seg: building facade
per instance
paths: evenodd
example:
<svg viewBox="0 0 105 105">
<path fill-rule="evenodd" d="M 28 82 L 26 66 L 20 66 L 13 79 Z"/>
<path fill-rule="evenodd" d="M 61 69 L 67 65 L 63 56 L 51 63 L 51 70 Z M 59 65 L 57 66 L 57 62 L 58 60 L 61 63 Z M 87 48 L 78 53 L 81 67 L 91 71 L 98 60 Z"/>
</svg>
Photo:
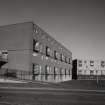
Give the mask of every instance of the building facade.
<svg viewBox="0 0 105 105">
<path fill-rule="evenodd" d="M 73 79 L 105 79 L 105 60 L 91 60 L 79 59 L 75 59 L 77 60 L 73 60 L 73 67 L 72 71 L 73 75 Z"/>
<path fill-rule="evenodd" d="M 0 59 L 1 57 L 0 64 L 0 77 L 4 77 L 13 78 L 13 77 L 18 79 L 27 80 L 33 80 L 53 82 L 59 82 L 69 80 L 73 79 L 72 78 L 72 53 L 62 45 L 53 38 L 50 36 L 38 26 L 32 22 L 26 22 L 24 23 L 20 23 L 11 25 L 3 26 L 0 27 Z"/>
</svg>

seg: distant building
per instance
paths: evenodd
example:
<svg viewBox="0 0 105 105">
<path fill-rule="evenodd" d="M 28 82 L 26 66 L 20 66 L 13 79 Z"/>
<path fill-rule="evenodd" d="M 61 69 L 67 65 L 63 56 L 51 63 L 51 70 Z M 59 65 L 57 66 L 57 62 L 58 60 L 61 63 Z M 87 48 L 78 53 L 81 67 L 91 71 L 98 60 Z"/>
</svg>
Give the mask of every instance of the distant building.
<svg viewBox="0 0 105 105">
<path fill-rule="evenodd" d="M 72 70 L 73 76 L 72 75 L 73 79 L 105 79 L 105 60 L 90 60 L 80 59 L 77 59 L 73 60 L 73 68 Z"/>
<path fill-rule="evenodd" d="M 0 29 L 0 78 L 8 77 L 9 78 L 14 78 L 24 80 L 30 80 L 34 81 L 35 80 L 42 81 L 55 82 L 59 82 L 69 80 L 73 79 L 72 78 L 72 53 L 62 45 L 53 38 L 50 36 L 38 26 L 32 22 L 26 22 L 24 23 L 20 23 L 11 25 L 1 26 Z"/>
</svg>

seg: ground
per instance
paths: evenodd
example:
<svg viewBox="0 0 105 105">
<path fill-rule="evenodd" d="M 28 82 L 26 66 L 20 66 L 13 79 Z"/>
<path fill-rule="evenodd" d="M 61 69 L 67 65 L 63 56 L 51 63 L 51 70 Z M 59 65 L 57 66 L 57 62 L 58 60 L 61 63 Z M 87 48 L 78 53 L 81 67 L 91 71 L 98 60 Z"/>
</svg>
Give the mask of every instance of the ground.
<svg viewBox="0 0 105 105">
<path fill-rule="evenodd" d="M 0 83 L 0 105 L 105 105 L 105 94 L 104 83 L 105 81 L 101 81 L 100 83 L 101 83 L 98 87 L 96 81 L 68 81 L 70 82 L 59 83 L 61 84 L 47 83 L 42 83 L 38 82 L 34 83 L 22 83 L 18 84 L 8 83 Z M 90 84 L 90 88 L 89 86 Z"/>
</svg>

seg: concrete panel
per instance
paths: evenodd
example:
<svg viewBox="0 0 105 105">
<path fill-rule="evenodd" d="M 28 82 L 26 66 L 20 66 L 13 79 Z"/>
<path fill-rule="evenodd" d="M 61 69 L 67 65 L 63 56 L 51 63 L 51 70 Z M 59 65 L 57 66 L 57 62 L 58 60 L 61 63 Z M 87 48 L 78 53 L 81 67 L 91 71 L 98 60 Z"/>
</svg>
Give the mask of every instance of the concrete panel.
<svg viewBox="0 0 105 105">
<path fill-rule="evenodd" d="M 29 71 L 30 69 L 30 50 L 25 50 L 27 51 L 9 51 L 8 54 L 8 69 L 13 69 L 18 70 Z"/>
<path fill-rule="evenodd" d="M 5 50 L 3 49 L 11 50 L 26 49 L 30 49 L 31 45 L 31 43 L 30 43 L 32 39 L 31 40 L 33 29 L 33 24 L 31 22 L 27 22 L 25 23 L 16 24 L 12 25 L 2 26 L 0 28 L 0 49 L 3 50 L 1 49 Z"/>
</svg>

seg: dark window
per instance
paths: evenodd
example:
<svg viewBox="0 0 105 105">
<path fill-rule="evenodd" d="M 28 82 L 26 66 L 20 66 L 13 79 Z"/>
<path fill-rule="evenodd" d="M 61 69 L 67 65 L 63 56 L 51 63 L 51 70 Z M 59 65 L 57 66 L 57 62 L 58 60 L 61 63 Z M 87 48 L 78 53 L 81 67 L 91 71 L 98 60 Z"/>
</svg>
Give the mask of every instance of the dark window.
<svg viewBox="0 0 105 105">
<path fill-rule="evenodd" d="M 54 68 L 54 76 L 56 74 L 55 67 Z"/>
<path fill-rule="evenodd" d="M 54 58 L 57 59 L 57 53 L 58 52 L 54 51 Z"/>
<path fill-rule="evenodd" d="M 46 56 L 49 56 L 47 57 L 51 56 L 51 50 L 47 45 L 46 48 Z"/>
<path fill-rule="evenodd" d="M 62 75 L 62 68 L 60 68 L 60 75 Z"/>
<path fill-rule="evenodd" d="M 69 58 L 69 64 L 71 64 L 71 58 Z"/>
<path fill-rule="evenodd" d="M 60 60 L 63 61 L 62 58 L 62 54 L 60 54 Z"/>
<path fill-rule="evenodd" d="M 80 61 L 79 59 L 79 63 L 82 63 L 81 59 Z"/>
<path fill-rule="evenodd" d="M 79 62 L 79 67 L 82 67 L 82 61 L 80 59 L 79 61 L 78 64 Z"/>
<path fill-rule="evenodd" d="M 65 61 L 67 64 L 67 57 L 65 57 Z"/>
<path fill-rule="evenodd" d="M 84 61 L 84 63 L 87 63 L 87 61 Z"/>
<path fill-rule="evenodd" d="M 103 67 L 104 69 L 105 65 L 105 61 L 101 61 L 101 67 Z"/>
</svg>

